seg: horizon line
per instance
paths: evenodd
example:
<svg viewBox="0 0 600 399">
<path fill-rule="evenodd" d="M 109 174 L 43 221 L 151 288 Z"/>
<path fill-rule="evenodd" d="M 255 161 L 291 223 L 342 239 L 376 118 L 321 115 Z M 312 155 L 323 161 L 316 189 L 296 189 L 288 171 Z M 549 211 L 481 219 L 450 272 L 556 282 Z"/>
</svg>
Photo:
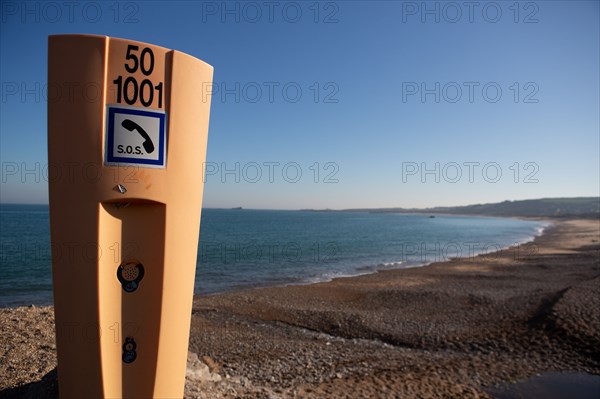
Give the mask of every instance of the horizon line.
<svg viewBox="0 0 600 399">
<path fill-rule="evenodd" d="M 598 199 L 600 202 L 600 196 L 582 196 L 578 197 L 550 197 L 534 198 L 511 200 L 507 199 L 502 201 L 481 203 L 472 203 L 464 205 L 439 205 L 423 208 L 397 206 L 373 207 L 337 208 L 255 208 L 251 207 L 247 208 L 242 206 L 234 207 L 216 207 L 212 206 L 202 207 L 202 209 L 241 210 L 265 210 L 288 211 L 329 211 L 376 210 L 397 209 L 414 211 L 415 210 L 421 210 L 425 211 L 440 208 L 455 208 L 479 205 L 484 205 L 499 204 L 505 202 L 516 202 L 525 201 L 548 200 L 575 199 Z M 49 203 L 26 203 L 0 202 L 0 205 L 12 205 L 49 206 Z"/>
</svg>

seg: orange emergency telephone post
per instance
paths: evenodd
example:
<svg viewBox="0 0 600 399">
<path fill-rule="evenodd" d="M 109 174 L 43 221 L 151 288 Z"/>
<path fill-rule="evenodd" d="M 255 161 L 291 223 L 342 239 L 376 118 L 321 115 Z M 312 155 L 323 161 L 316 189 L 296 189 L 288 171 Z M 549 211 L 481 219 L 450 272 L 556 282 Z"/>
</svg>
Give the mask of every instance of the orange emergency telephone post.
<svg viewBox="0 0 600 399">
<path fill-rule="evenodd" d="M 90 35 L 57 35 L 49 37 L 48 88 L 57 91 L 48 99 L 48 135 L 49 185 L 53 280 L 57 340 L 59 393 L 62 398 L 120 398 L 183 397 L 203 190 L 202 168 L 206 153 L 211 93 L 206 92 L 212 83 L 213 67 L 182 52 L 135 41 Z"/>
</svg>

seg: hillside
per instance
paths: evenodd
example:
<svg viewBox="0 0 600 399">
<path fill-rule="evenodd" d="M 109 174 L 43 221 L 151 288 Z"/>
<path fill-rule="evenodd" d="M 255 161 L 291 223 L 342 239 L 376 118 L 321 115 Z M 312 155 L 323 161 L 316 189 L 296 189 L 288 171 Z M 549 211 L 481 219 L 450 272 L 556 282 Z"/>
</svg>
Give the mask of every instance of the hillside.
<svg viewBox="0 0 600 399">
<path fill-rule="evenodd" d="M 530 217 L 551 217 L 564 218 L 569 217 L 600 218 L 600 197 L 580 197 L 578 198 L 549 198 L 528 200 L 510 201 L 504 201 L 499 203 L 483 204 L 478 204 L 465 206 L 424 208 L 420 209 L 414 208 L 409 209 L 405 208 L 358 209 L 348 209 L 345 211 L 365 211 L 377 213 L 416 213 L 476 215 L 499 216 Z"/>
</svg>

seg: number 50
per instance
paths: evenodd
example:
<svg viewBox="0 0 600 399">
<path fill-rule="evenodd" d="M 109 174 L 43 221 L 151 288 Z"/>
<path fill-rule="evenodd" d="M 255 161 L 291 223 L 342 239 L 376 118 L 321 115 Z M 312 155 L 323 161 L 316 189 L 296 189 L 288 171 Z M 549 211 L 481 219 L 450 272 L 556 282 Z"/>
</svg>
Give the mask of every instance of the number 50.
<svg viewBox="0 0 600 399">
<path fill-rule="evenodd" d="M 154 66 L 154 54 L 150 48 L 144 48 L 141 52 L 139 59 L 136 53 L 139 49 L 139 47 L 134 45 L 128 45 L 125 59 L 129 61 L 124 64 L 126 70 L 130 73 L 134 73 L 140 68 L 143 74 L 147 76 L 151 74 L 153 70 Z M 132 65 L 129 63 L 132 62 Z"/>
</svg>

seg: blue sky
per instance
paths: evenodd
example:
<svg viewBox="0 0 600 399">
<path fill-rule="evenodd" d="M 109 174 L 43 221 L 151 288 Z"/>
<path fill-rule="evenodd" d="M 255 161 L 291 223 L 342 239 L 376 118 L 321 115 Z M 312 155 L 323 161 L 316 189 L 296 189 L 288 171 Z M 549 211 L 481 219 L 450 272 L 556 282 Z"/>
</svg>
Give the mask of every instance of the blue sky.
<svg viewBox="0 0 600 399">
<path fill-rule="evenodd" d="M 47 203 L 46 107 L 47 35 L 79 33 L 100 34 L 146 42 L 186 52 L 214 66 L 217 91 L 212 100 L 204 206 L 287 209 L 454 205 L 545 197 L 600 195 L 600 128 L 599 124 L 600 16 L 599 1 L 474 2 L 408 2 L 404 1 L 180 2 L 2 2 L 0 49 L 1 76 L 0 151 L 2 170 L 0 201 L 12 203 Z"/>
</svg>

